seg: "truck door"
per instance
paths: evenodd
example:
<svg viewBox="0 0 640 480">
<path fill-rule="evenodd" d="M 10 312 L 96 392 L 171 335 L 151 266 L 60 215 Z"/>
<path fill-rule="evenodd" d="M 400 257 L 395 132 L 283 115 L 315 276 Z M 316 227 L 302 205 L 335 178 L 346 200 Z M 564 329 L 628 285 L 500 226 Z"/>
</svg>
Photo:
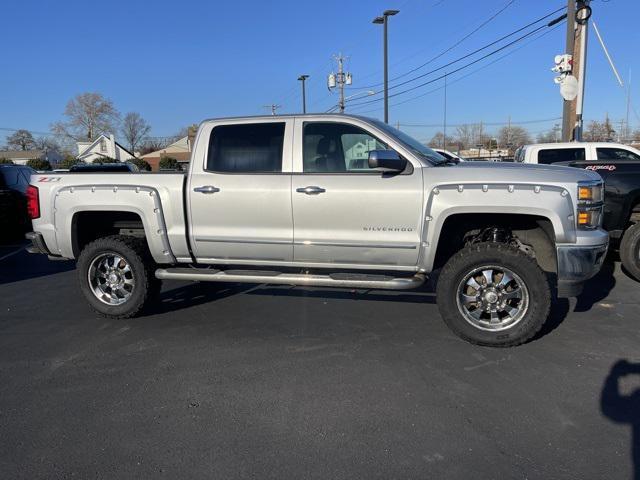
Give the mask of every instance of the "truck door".
<svg viewBox="0 0 640 480">
<path fill-rule="evenodd" d="M 187 182 L 190 239 L 194 255 L 199 263 L 255 263 L 260 261 L 273 262 L 291 261 L 293 256 L 293 233 L 291 195 L 291 142 L 294 119 L 274 120 L 245 120 L 234 123 L 214 124 L 203 128 L 198 137 L 196 151 L 203 153 L 192 160 L 191 173 Z"/>
<path fill-rule="evenodd" d="M 309 263 L 354 264 L 371 267 L 402 266 L 410 268 L 417 264 L 421 237 L 423 190 L 422 174 L 419 168 L 409 168 L 405 173 L 385 174 L 368 168 L 368 154 L 370 150 L 388 148 L 387 144 L 361 127 L 344 121 L 307 121 L 297 118 L 294 151 L 294 173 L 292 177 L 292 195 L 294 226 L 294 261 Z"/>
</svg>

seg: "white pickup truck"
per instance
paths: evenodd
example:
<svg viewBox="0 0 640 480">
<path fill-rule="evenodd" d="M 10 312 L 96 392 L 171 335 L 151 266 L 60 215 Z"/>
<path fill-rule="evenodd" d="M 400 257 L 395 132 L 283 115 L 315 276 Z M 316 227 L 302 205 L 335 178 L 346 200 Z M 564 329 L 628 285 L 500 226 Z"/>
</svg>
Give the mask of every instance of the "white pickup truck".
<svg viewBox="0 0 640 480">
<path fill-rule="evenodd" d="M 438 269 L 437 296 L 442 319 L 462 338 L 481 345 L 513 346 L 531 339 L 546 321 L 553 296 L 578 295 L 584 282 L 599 270 L 608 246 L 608 234 L 601 229 L 602 181 L 598 174 L 577 169 L 531 165 L 464 163 L 455 165 L 407 135 L 377 120 L 338 114 L 215 119 L 202 122 L 195 140 L 189 171 L 185 174 L 114 173 L 110 174 L 33 174 L 27 200 L 33 223 L 32 250 L 58 258 L 76 259 L 81 291 L 96 311 L 117 319 L 135 315 L 153 299 L 164 279 L 282 284 L 369 289 L 409 289 L 419 287 L 430 273 Z"/>
</svg>

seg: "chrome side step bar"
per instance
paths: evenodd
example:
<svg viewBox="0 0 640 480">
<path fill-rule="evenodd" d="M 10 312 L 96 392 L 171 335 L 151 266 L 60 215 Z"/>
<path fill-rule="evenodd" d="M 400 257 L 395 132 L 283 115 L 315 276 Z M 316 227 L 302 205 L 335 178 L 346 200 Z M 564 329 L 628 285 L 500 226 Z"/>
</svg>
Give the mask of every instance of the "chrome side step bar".
<svg viewBox="0 0 640 480">
<path fill-rule="evenodd" d="M 161 279 L 238 283 L 277 284 L 308 286 L 401 290 L 416 288 L 425 282 L 424 274 L 417 274 L 412 277 L 395 278 L 391 276 L 362 274 L 340 273 L 335 273 L 327 275 L 282 273 L 275 271 L 234 270 L 198 269 L 194 268 L 168 268 L 164 269 L 157 269 L 155 273 L 156 278 Z"/>
</svg>

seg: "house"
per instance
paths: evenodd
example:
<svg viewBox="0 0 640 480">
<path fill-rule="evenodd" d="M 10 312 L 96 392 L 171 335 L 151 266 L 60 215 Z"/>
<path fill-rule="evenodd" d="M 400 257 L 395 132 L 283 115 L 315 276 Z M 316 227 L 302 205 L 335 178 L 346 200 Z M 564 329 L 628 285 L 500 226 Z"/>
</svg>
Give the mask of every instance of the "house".
<svg viewBox="0 0 640 480">
<path fill-rule="evenodd" d="M 153 171 L 158 171 L 161 157 L 168 157 L 175 158 L 185 170 L 190 160 L 191 154 L 191 146 L 193 142 L 193 136 L 186 136 L 182 138 L 162 149 L 142 155 L 140 158 L 146 161 L 151 167 Z"/>
<path fill-rule="evenodd" d="M 53 165 L 59 163 L 63 157 L 59 152 L 52 150 L 8 150 L 6 151 L 0 151 L 0 158 L 5 158 L 12 161 L 14 164 L 21 165 L 25 165 L 29 160 L 34 159 L 48 160 Z"/>
<path fill-rule="evenodd" d="M 119 161 L 124 162 L 134 157 L 134 154 L 130 152 L 117 142 L 116 142 L 113 134 L 107 136 L 102 134 L 95 139 L 89 142 L 77 142 L 78 152 L 77 159 L 86 163 L 100 162 L 100 159 L 106 157 L 113 158 Z"/>
</svg>

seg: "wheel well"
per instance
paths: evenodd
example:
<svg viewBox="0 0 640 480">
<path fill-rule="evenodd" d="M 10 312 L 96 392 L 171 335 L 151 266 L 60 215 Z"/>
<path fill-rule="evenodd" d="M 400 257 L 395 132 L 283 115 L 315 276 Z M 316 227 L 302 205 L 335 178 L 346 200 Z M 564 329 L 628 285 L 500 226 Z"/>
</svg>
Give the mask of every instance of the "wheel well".
<svg viewBox="0 0 640 480">
<path fill-rule="evenodd" d="M 634 224 L 635 223 L 639 223 L 640 221 L 640 198 L 636 198 L 635 200 L 635 204 L 631 207 L 629 218 L 630 223 Z"/>
<path fill-rule="evenodd" d="M 455 214 L 447 217 L 440 232 L 434 263 L 434 269 L 441 268 L 450 257 L 466 245 L 470 236 L 481 233 L 487 229 L 495 229 L 510 232 L 511 237 L 524 247 L 531 247 L 538 265 L 546 272 L 555 272 L 557 268 L 554 231 L 552 223 L 548 218 L 532 215 L 510 214 L 477 214 Z M 498 235 L 493 241 L 503 242 Z"/>
<path fill-rule="evenodd" d="M 74 256 L 77 257 L 81 250 L 89 243 L 99 238 L 120 234 L 138 237 L 145 237 L 144 226 L 141 218 L 138 214 L 130 212 L 114 211 L 87 211 L 76 213 L 72 220 L 72 245 Z"/>
</svg>

